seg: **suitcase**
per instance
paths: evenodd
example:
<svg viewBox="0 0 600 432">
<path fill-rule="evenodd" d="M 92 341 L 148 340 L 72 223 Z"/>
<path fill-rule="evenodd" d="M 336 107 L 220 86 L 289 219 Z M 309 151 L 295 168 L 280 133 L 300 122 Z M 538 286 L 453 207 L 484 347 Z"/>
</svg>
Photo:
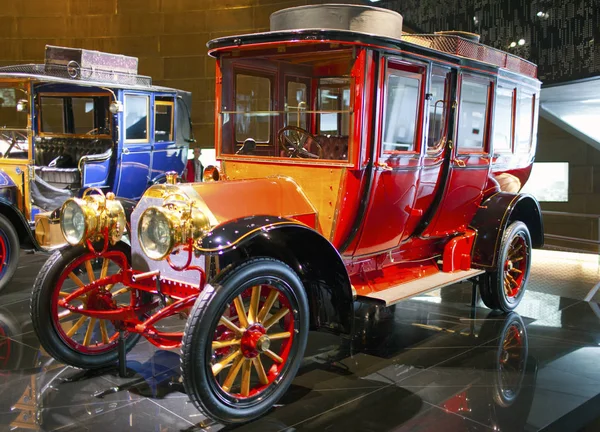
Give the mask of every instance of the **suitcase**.
<svg viewBox="0 0 600 432">
<path fill-rule="evenodd" d="M 92 50 L 46 45 L 45 60 L 46 69 L 50 70 L 56 67 L 69 68 L 101 72 L 110 73 L 137 75 L 138 71 L 138 58 L 123 55 L 106 53 Z"/>
</svg>

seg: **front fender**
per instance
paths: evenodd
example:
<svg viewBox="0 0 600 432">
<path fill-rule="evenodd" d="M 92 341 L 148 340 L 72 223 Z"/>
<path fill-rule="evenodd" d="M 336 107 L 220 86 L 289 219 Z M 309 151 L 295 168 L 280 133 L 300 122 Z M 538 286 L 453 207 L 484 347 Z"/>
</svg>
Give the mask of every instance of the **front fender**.
<svg viewBox="0 0 600 432">
<path fill-rule="evenodd" d="M 213 256 L 218 255 L 223 270 L 237 262 L 253 257 L 266 256 L 279 260 L 290 266 L 300 277 L 308 294 L 311 311 L 311 328 L 316 329 L 324 329 L 337 333 L 349 334 L 352 328 L 353 312 L 353 301 L 352 288 L 343 260 L 332 244 L 319 233 L 313 229 L 296 221 L 287 218 L 267 216 L 254 216 L 234 220 L 217 226 L 205 237 L 197 248 L 202 253 Z"/>
<path fill-rule="evenodd" d="M 493 195 L 483 202 L 469 226 L 478 232 L 475 243 L 472 262 L 476 267 L 489 268 L 495 268 L 497 263 L 497 256 L 500 243 L 504 231 L 509 224 L 517 220 L 525 223 L 530 231 L 533 248 L 541 248 L 544 243 L 543 219 L 539 202 L 530 194 L 514 194 L 502 192 Z"/>
</svg>

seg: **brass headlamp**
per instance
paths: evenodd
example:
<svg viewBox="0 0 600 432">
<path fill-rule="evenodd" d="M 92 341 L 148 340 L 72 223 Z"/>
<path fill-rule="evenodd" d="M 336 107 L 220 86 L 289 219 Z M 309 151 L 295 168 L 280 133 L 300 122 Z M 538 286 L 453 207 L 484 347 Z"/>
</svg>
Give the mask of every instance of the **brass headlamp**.
<svg viewBox="0 0 600 432">
<path fill-rule="evenodd" d="M 151 260 L 161 260 L 170 255 L 174 248 L 202 238 L 210 230 L 210 222 L 204 213 L 195 206 L 194 202 L 178 192 L 167 197 L 162 207 L 149 207 L 142 213 L 138 227 L 138 236 L 142 250 Z"/>
<path fill-rule="evenodd" d="M 122 237 L 126 228 L 126 221 L 125 212 L 121 203 L 115 199 L 114 193 L 104 194 L 100 189 L 91 188 L 86 190 L 81 198 L 72 198 L 67 200 L 61 208 L 60 221 L 61 230 L 68 243 L 74 246 L 82 244 L 87 240 L 95 241 L 100 240 L 108 232 L 108 241 L 112 244 L 117 243 Z"/>
</svg>

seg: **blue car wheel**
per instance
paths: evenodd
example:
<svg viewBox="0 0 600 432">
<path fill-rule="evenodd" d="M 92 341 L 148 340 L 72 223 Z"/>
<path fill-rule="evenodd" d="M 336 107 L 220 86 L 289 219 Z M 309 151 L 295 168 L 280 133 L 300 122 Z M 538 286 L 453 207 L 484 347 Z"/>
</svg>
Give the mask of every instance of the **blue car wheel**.
<svg viewBox="0 0 600 432">
<path fill-rule="evenodd" d="M 17 268 L 19 256 L 20 243 L 19 238 L 15 229 L 11 222 L 4 216 L 0 214 L 0 291 L 5 288 L 12 278 Z"/>
</svg>

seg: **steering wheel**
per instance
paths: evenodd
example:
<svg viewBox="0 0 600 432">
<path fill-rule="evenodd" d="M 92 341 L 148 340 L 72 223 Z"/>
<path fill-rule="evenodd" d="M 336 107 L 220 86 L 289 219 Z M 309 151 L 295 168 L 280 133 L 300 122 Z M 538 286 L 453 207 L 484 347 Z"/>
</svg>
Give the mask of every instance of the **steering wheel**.
<svg viewBox="0 0 600 432">
<path fill-rule="evenodd" d="M 17 147 L 19 151 L 27 151 L 27 147 L 23 148 L 18 143 L 18 141 L 25 141 L 27 144 L 27 135 L 19 131 L 13 131 L 4 131 L 0 132 L 0 136 L 9 143 L 9 147 L 5 153 L 4 153 L 3 157 L 7 157 L 15 146 Z"/>
<path fill-rule="evenodd" d="M 278 140 L 281 147 L 289 158 L 301 158 L 318 159 L 322 158 L 323 152 L 322 147 L 315 136 L 304 129 L 294 126 L 287 126 L 279 130 L 278 135 Z M 306 148 L 307 144 L 312 144 L 313 142 L 316 146 L 317 154 L 309 152 Z"/>
<path fill-rule="evenodd" d="M 86 135 L 98 135 L 100 131 L 100 128 L 94 128 L 89 131 L 84 134 Z"/>
</svg>

